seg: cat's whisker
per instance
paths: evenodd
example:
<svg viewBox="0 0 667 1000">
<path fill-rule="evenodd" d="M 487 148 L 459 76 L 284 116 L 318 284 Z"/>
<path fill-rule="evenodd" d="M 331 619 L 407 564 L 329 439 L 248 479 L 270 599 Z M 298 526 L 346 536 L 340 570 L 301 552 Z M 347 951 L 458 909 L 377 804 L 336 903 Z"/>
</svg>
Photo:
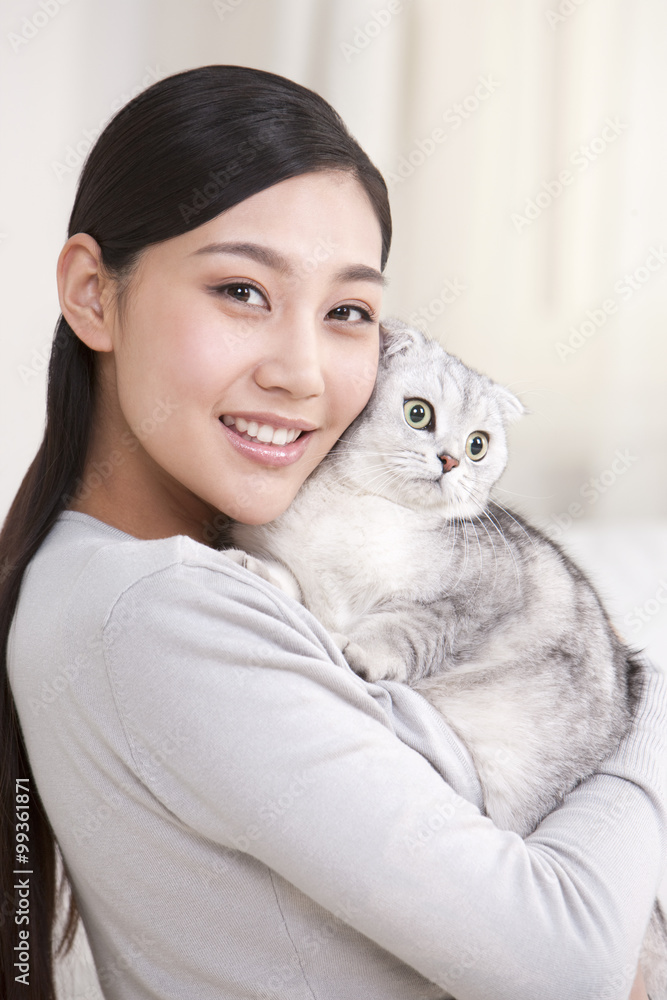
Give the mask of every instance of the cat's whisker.
<svg viewBox="0 0 667 1000">
<path fill-rule="evenodd" d="M 473 597 L 476 592 L 482 579 L 483 569 L 483 549 L 480 541 L 479 536 L 470 516 L 460 518 L 459 521 L 464 529 L 466 545 L 466 555 L 463 570 L 467 566 L 469 551 L 467 546 L 469 542 L 468 533 L 468 525 L 474 530 L 480 557 L 480 573 Z M 474 500 L 479 503 L 479 500 L 471 486 L 462 480 L 456 485 L 463 490 L 465 494 Z"/>
<path fill-rule="evenodd" d="M 390 469 L 395 470 L 404 467 L 410 475 L 414 475 L 415 465 L 422 464 L 427 464 L 426 457 L 419 453 L 401 452 L 368 452 L 359 450 L 353 454 L 357 456 L 361 455 L 365 458 L 378 457 L 383 461 L 373 463 L 369 462 L 363 466 L 362 473 L 372 472 L 376 469 Z"/>
<path fill-rule="evenodd" d="M 456 591 L 463 578 L 464 578 L 467 566 L 469 553 L 468 548 L 468 536 L 464 526 L 465 522 L 460 517 L 454 520 L 456 536 L 458 539 L 458 529 L 460 526 L 463 530 L 463 545 L 464 551 L 463 564 L 459 576 L 451 588 L 452 591 Z"/>
<path fill-rule="evenodd" d="M 472 595 L 474 597 L 482 580 L 483 572 L 483 551 L 478 534 L 472 519 L 465 519 L 464 522 L 466 533 L 467 535 L 468 525 L 471 527 L 475 534 L 480 557 L 480 566 L 478 580 Z"/>
<path fill-rule="evenodd" d="M 450 529 L 449 534 L 452 538 L 452 542 L 450 552 L 450 557 L 452 556 L 455 550 L 458 540 L 458 524 L 455 519 L 449 522 L 449 527 Z"/>
<path fill-rule="evenodd" d="M 371 493 L 382 496 L 385 494 L 382 491 L 385 486 L 396 483 L 402 484 L 411 480 L 407 473 L 401 473 L 395 469 L 389 469 L 383 468 L 369 479 L 365 479 L 362 484 L 360 482 L 356 489 L 351 491 L 351 495 L 355 496 L 359 496 L 365 493 Z"/>
<path fill-rule="evenodd" d="M 442 534 L 447 530 L 447 533 L 445 543 L 449 543 L 449 549 L 446 553 L 446 559 L 449 562 L 454 551 L 457 536 L 456 523 L 455 519 L 451 519 L 443 522 L 439 529 Z"/>
<path fill-rule="evenodd" d="M 518 566 L 514 552 L 503 531 L 499 523 L 491 513 L 487 507 L 483 512 L 483 516 L 487 517 L 496 529 L 504 544 L 512 561 L 518 591 L 520 595 L 522 591 L 521 579 Z"/>
<path fill-rule="evenodd" d="M 457 488 L 464 492 L 465 495 L 474 501 L 481 510 L 483 510 L 485 506 L 484 500 L 485 498 L 485 494 L 475 488 L 476 487 L 464 478 L 461 478 L 457 484 Z"/>
<path fill-rule="evenodd" d="M 458 523 L 456 519 L 453 519 L 447 522 L 448 530 L 448 540 L 451 539 L 451 542 L 448 557 L 450 560 L 454 553 L 455 552 L 458 540 Z"/>
<path fill-rule="evenodd" d="M 518 526 L 530 543 L 534 550 L 536 550 L 535 542 L 532 536 L 521 523 L 512 513 L 512 512 L 496 501 L 492 501 L 489 506 L 494 505 L 498 507 L 504 513 Z"/>
<path fill-rule="evenodd" d="M 423 452 L 416 449 L 401 449 L 401 451 L 381 450 L 360 446 L 353 442 L 343 442 L 339 441 L 327 452 L 325 458 L 334 459 L 339 452 L 344 451 L 346 458 L 350 456 L 380 456 L 384 458 L 392 458 L 403 454 L 408 455 L 423 456 Z"/>
<path fill-rule="evenodd" d="M 494 554 L 494 580 L 492 588 L 491 586 L 491 591 L 495 590 L 498 576 L 498 560 L 497 553 L 493 539 L 489 531 L 483 521 L 481 515 L 474 515 L 475 519 L 479 521 L 480 526 L 484 529 Z"/>
<path fill-rule="evenodd" d="M 518 566 L 512 547 L 508 541 L 498 521 L 492 515 L 487 504 L 487 507 L 482 506 L 482 497 L 479 492 L 470 484 L 462 481 L 458 484 L 463 491 L 482 507 L 481 515 L 486 517 L 490 520 L 500 537 L 512 560 L 518 589 L 521 591 L 521 584 Z M 497 505 L 499 508 L 504 510 L 501 505 Z"/>
<path fill-rule="evenodd" d="M 516 491 L 508 490 L 496 485 L 493 488 L 493 492 L 500 491 L 524 499 L 540 500 L 553 499 L 557 494 L 545 495 L 533 495 L 523 494 Z"/>
</svg>

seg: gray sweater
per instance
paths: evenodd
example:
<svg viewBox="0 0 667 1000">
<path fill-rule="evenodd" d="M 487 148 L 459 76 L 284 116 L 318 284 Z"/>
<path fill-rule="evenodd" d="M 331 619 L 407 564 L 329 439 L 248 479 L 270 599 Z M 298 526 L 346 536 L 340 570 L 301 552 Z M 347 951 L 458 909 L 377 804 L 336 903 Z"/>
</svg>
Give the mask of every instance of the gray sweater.
<svg viewBox="0 0 667 1000">
<path fill-rule="evenodd" d="M 432 1000 L 453 995 L 461 1000 L 627 999 L 652 902 L 663 873 L 667 842 L 667 686 L 662 673 L 649 667 L 636 727 L 618 750 L 526 839 L 499 829 L 483 814 L 479 785 L 467 751 L 423 697 L 398 682 L 366 683 L 353 673 L 320 624 L 300 605 L 218 552 L 185 536 L 140 541 L 83 513 L 63 512 L 27 569 L 9 641 L 10 681 L 37 786 L 72 879 L 105 996 L 110 1000 L 280 1000 Z"/>
</svg>

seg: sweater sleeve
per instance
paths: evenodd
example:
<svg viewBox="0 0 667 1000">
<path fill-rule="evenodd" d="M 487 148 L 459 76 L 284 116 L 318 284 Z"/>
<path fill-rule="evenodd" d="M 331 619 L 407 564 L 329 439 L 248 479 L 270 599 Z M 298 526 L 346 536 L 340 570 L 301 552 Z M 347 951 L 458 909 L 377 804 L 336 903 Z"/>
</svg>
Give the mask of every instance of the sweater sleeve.
<svg viewBox="0 0 667 1000">
<path fill-rule="evenodd" d="M 667 832 L 667 686 L 661 673 L 647 668 L 643 697 L 631 735 L 598 773 L 579 785 L 526 840 L 496 827 L 480 810 L 476 791 L 446 726 L 429 728 L 435 710 L 415 692 L 399 724 L 382 705 L 400 686 L 368 684 L 354 675 L 312 615 L 268 584 L 232 563 L 223 571 L 187 559 L 135 582 L 120 596 L 107 620 L 103 640 L 107 670 L 131 758 L 141 779 L 172 817 L 212 841 L 247 852 L 402 961 L 461 1000 L 562 1000 L 602 996 L 625 1000 L 631 986 L 640 945 L 663 870 Z M 427 729 L 431 757 L 417 750 Z M 410 740 L 410 712 L 421 734 Z"/>
</svg>

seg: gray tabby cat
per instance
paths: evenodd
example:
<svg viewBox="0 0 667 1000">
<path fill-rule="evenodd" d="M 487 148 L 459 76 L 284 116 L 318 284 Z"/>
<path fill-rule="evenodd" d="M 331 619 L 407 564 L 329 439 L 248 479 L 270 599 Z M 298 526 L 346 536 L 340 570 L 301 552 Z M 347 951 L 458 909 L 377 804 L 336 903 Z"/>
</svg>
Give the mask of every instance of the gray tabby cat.
<svg viewBox="0 0 667 1000">
<path fill-rule="evenodd" d="M 476 372 L 398 320 L 382 324 L 383 350 L 376 384 L 368 405 L 307 480 L 285 513 L 265 525 L 233 524 L 229 555 L 302 601 L 334 636 L 351 667 L 368 681 L 389 678 L 411 684 L 439 710 L 470 750 L 482 784 L 486 812 L 498 826 L 525 835 L 616 747 L 628 726 L 635 696 L 636 661 L 615 633 L 593 587 L 557 545 L 532 526 L 491 499 L 490 493 L 507 463 L 506 426 L 523 412 L 522 404 L 509 391 Z M 652 1000 L 667 998 L 667 927 L 657 904 L 640 958 Z"/>
</svg>

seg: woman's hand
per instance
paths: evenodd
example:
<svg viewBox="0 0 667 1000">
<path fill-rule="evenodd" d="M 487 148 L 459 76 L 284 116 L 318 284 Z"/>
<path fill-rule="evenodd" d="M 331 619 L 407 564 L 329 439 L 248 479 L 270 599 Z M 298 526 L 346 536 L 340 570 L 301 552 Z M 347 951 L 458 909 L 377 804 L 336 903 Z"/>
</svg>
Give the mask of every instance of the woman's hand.
<svg viewBox="0 0 667 1000">
<path fill-rule="evenodd" d="M 629 1000 L 648 1000 L 648 994 L 647 994 L 643 976 L 641 966 L 638 966 L 637 973 Z"/>
</svg>

